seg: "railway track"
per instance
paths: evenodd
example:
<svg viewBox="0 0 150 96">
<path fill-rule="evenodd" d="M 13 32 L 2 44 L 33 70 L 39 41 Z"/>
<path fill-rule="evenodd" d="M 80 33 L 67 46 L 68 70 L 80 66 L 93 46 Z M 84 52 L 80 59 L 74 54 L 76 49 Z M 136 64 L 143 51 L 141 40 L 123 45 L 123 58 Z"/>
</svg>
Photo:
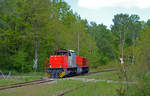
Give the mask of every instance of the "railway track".
<svg viewBox="0 0 150 96">
<path fill-rule="evenodd" d="M 55 80 L 49 80 L 39 79 L 41 80 L 36 80 L 25 82 L 13 84 L 8 85 L 4 85 L 0 86 L 0 90 L 4 90 L 14 88 L 21 87 L 29 85 L 32 85 L 44 83 L 53 81 Z M 85 76 L 99 73 L 106 72 L 115 71 L 115 68 L 110 69 L 104 70 L 103 70 L 95 72 L 90 72 L 86 74 L 85 74 L 81 76 Z M 68 92 L 69 91 L 65 92 L 68 93 Z M 82 87 L 81 85 L 80 87 Z M 74 90 L 73 88 L 72 90 Z M 76 89 L 76 88 L 75 87 L 75 89 Z M 60 96 L 61 96 L 61 95 L 60 94 Z"/>
<path fill-rule="evenodd" d="M 0 90 L 4 90 L 14 88 L 21 87 L 29 85 L 32 85 L 44 83 L 53 81 L 55 80 L 45 80 L 41 79 L 39 80 L 35 80 L 26 82 L 13 84 L 2 86 L 0 86 Z"/>
</svg>

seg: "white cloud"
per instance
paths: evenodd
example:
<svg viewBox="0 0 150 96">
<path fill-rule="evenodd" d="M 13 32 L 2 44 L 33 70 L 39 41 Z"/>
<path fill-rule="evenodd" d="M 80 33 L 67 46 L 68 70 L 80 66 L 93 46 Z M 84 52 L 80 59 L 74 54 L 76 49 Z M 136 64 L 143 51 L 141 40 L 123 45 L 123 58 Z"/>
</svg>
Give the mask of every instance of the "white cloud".
<svg viewBox="0 0 150 96">
<path fill-rule="evenodd" d="M 78 5 L 79 7 L 90 8 L 95 8 L 110 7 L 117 7 L 130 8 L 134 7 L 141 8 L 150 8 L 150 0 L 79 0 Z"/>
</svg>

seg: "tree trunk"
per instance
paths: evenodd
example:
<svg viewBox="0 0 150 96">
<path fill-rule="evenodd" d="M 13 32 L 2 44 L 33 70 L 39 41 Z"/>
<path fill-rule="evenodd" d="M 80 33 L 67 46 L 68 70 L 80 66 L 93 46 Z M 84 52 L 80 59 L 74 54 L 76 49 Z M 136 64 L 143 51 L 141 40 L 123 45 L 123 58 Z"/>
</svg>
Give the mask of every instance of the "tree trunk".
<svg viewBox="0 0 150 96">
<path fill-rule="evenodd" d="M 78 32 L 78 45 L 77 52 L 78 50 L 78 55 L 79 57 L 79 53 L 80 43 L 80 39 L 79 30 Z"/>
</svg>

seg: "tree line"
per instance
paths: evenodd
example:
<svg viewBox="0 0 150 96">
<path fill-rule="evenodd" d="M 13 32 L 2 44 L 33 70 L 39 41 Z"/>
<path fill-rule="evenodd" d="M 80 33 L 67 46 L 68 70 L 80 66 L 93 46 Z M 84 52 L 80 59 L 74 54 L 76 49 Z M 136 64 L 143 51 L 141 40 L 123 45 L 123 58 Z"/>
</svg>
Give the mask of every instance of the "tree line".
<svg viewBox="0 0 150 96">
<path fill-rule="evenodd" d="M 10 0 L 0 0 L 0 69 L 3 70 L 14 70 L 20 72 L 29 72 L 33 70 L 33 62 L 35 61 L 38 65 L 38 71 L 44 71 L 45 61 L 46 58 L 56 50 L 60 49 L 61 48 L 74 50 L 79 53 L 79 55 L 88 57 L 90 61 L 93 65 L 97 62 L 96 59 L 97 55 L 98 55 L 97 51 L 98 49 L 95 42 L 92 38 L 92 37 L 88 32 L 88 25 L 89 27 L 87 20 L 83 20 L 77 13 L 73 13 L 73 12 L 70 8 L 70 7 L 66 2 L 59 0 Z"/>
<path fill-rule="evenodd" d="M 122 13 L 114 15 L 114 18 L 112 19 L 113 23 L 110 28 L 103 24 L 97 24 L 94 22 L 89 22 L 85 19 L 81 19 L 80 15 L 72 11 L 67 3 L 61 0 L 0 0 L 0 70 L 8 70 L 20 72 L 29 72 L 33 71 L 33 62 L 37 63 L 37 71 L 44 71 L 45 59 L 55 51 L 62 48 L 75 50 L 77 54 L 81 56 L 85 56 L 89 59 L 90 63 L 90 67 L 96 68 L 102 65 L 108 65 L 117 63 L 120 67 L 120 63 L 118 57 L 119 56 L 124 58 L 125 65 L 127 72 L 127 77 L 129 81 L 137 80 L 140 82 L 145 82 L 136 85 L 137 92 L 136 93 L 144 96 L 149 95 L 149 91 L 150 69 L 150 37 L 150 19 L 146 21 L 141 21 L 139 16 L 135 14 L 130 14 L 132 15 Z M 132 93 L 133 96 L 136 94 L 134 93 Z"/>
<path fill-rule="evenodd" d="M 38 71 L 44 71 L 45 59 L 56 50 L 62 48 L 75 50 L 78 55 L 88 57 L 89 61 L 90 61 L 91 67 L 95 68 L 102 65 L 106 65 L 118 61 L 118 56 L 124 56 L 127 63 L 132 65 L 135 64 L 137 57 L 137 52 L 144 51 L 138 47 L 145 43 L 142 38 L 147 39 L 142 36 L 145 35 L 147 36 L 150 24 L 150 19 L 146 22 L 140 21 L 140 17 L 137 15 L 131 14 L 133 15 L 125 14 L 116 14 L 113 19 L 113 23 L 110 28 L 103 24 L 97 24 L 94 22 L 89 22 L 85 19 L 81 19 L 80 15 L 73 12 L 69 5 L 65 2 L 61 0 L 4 0 L 0 0 L 0 70 L 15 70 L 19 72 L 29 72 L 33 70 L 33 60 L 38 64 Z"/>
</svg>

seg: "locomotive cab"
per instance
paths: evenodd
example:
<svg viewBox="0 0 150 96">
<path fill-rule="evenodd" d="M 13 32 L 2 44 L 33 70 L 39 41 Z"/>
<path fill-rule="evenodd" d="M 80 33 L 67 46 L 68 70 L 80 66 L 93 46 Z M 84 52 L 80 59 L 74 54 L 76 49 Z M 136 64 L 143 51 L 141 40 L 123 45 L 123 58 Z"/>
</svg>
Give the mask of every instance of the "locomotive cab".
<svg viewBox="0 0 150 96">
<path fill-rule="evenodd" d="M 75 50 L 58 50 L 54 52 L 54 55 L 60 55 L 67 56 L 68 62 L 69 63 L 66 65 L 69 65 L 67 66 L 72 68 L 77 67 L 76 60 L 76 55 L 74 51 Z"/>
</svg>

